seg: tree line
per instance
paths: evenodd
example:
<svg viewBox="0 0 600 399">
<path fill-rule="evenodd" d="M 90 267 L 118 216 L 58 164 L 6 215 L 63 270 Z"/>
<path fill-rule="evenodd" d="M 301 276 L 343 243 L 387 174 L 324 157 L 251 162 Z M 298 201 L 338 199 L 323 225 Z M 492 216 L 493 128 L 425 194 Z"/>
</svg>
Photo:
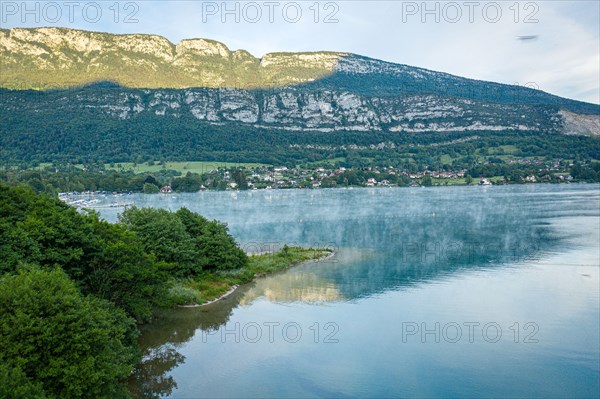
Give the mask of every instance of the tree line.
<svg viewBox="0 0 600 399">
<path fill-rule="evenodd" d="M 137 325 L 149 321 L 157 308 L 173 305 L 174 300 L 170 289 L 177 279 L 192 278 L 200 273 L 222 270 L 238 270 L 246 265 L 247 257 L 229 233 L 226 225 L 205 218 L 186 209 L 173 212 L 164 210 L 129 208 L 114 225 L 105 221 L 95 212 L 79 212 L 51 195 L 34 193 L 30 188 L 11 188 L 0 185 L 0 335 L 0 398 L 67 398 L 75 397 L 108 398 L 129 397 L 124 382 L 140 359 L 140 353 L 136 340 L 138 334 Z"/>
</svg>

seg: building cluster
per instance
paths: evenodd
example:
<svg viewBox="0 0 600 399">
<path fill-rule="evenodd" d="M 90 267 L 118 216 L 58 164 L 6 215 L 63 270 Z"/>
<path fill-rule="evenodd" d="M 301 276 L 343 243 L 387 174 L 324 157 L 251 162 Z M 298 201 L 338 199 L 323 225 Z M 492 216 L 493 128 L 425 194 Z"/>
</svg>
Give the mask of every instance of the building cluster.
<svg viewBox="0 0 600 399">
<path fill-rule="evenodd" d="M 413 180 L 415 185 L 420 185 L 416 182 L 427 176 L 440 179 L 448 179 L 461 178 L 465 176 L 466 170 L 452 171 L 427 171 L 411 173 L 392 167 L 382 167 L 348 168 L 342 167 L 328 168 L 324 167 L 308 168 L 289 168 L 285 166 L 278 166 L 270 168 L 256 168 L 246 174 L 246 180 L 249 189 L 270 188 L 319 188 L 349 186 L 364 186 L 368 187 L 383 186 L 410 185 Z M 230 171 L 221 170 L 216 172 L 227 182 L 227 187 L 231 189 L 237 189 L 240 184 L 232 179 Z"/>
<path fill-rule="evenodd" d="M 468 169 L 408 171 L 390 166 L 385 167 L 375 166 L 362 168 L 328 167 L 303 168 L 297 167 L 276 166 L 270 167 L 257 168 L 245 172 L 247 187 L 251 189 L 278 188 L 322 188 L 352 186 L 363 186 L 367 187 L 408 185 L 418 186 L 431 179 L 436 184 L 455 184 L 463 182 L 467 179 L 469 184 L 479 184 L 484 185 L 508 183 L 504 176 L 498 176 L 494 179 L 484 178 L 484 176 L 474 175 L 469 178 Z M 520 178 L 521 183 L 531 183 L 549 181 L 569 181 L 573 179 L 568 172 L 570 165 L 558 160 L 517 159 L 506 163 L 516 167 L 535 167 L 535 173 L 525 175 Z M 229 170 L 225 170 L 213 171 L 218 174 L 220 179 L 224 180 L 228 189 L 239 189 L 239 181 L 234 181 Z M 479 165 L 488 166 L 489 162 L 483 162 Z"/>
</svg>

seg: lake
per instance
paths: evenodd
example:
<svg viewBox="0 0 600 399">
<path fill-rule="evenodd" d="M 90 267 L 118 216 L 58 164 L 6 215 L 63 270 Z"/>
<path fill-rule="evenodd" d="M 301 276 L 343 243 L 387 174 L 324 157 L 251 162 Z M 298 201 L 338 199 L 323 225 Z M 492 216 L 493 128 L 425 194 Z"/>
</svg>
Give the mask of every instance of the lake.
<svg viewBox="0 0 600 399">
<path fill-rule="evenodd" d="M 307 263 L 239 288 L 234 294 L 214 304 L 198 308 L 167 310 L 155 323 L 144 328 L 140 341 L 146 355 L 130 384 L 133 391 L 143 397 L 459 397 L 597 397 L 600 393 L 600 185 L 564 185 L 296 190 L 272 190 L 155 195 L 134 194 L 125 198 L 137 205 L 176 209 L 184 207 L 227 223 L 231 232 L 247 251 L 278 249 L 285 244 L 335 248 L 335 257 Z M 118 209 L 106 208 L 100 211 L 107 220 L 115 221 Z M 117 200 L 107 197 L 100 206 Z"/>
</svg>

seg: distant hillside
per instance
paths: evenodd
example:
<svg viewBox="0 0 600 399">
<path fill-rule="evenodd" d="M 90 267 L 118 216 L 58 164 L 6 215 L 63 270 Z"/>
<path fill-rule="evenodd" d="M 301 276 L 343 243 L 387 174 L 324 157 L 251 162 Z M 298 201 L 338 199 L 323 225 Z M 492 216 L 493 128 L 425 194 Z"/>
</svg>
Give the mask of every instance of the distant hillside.
<svg viewBox="0 0 600 399">
<path fill-rule="evenodd" d="M 365 148 L 387 148 L 385 158 L 393 161 L 395 148 L 424 140 L 444 142 L 484 136 L 502 138 L 505 145 L 515 144 L 504 138 L 513 136 L 523 148 L 521 137 L 543 137 L 548 144 L 565 143 L 563 135 L 599 137 L 600 133 L 600 106 L 563 98 L 528 88 L 474 80 L 406 65 L 395 64 L 347 53 L 329 52 L 267 54 L 259 60 L 243 50 L 230 51 L 224 44 L 206 39 L 183 40 L 176 45 L 157 35 L 118 35 L 58 28 L 0 29 L 0 110 L 2 119 L 0 158 L 42 160 L 89 158 L 92 154 L 106 160 L 131 160 L 142 154 L 146 157 L 195 160 L 244 160 L 248 162 L 267 162 L 337 156 Z M 552 154 L 575 158 L 568 148 L 581 148 L 580 143 L 559 151 L 533 150 L 532 155 Z M 585 156 L 594 158 L 595 148 Z"/>
</svg>

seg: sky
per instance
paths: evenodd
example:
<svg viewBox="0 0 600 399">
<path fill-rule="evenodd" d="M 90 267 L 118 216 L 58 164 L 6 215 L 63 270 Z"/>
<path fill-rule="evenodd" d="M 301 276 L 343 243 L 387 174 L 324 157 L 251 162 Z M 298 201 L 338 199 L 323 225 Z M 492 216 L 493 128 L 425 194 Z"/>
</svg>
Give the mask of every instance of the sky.
<svg viewBox="0 0 600 399">
<path fill-rule="evenodd" d="M 209 38 L 223 42 L 231 49 L 245 49 L 258 57 L 270 52 L 287 51 L 318 51 L 323 50 L 349 52 L 387 61 L 415 66 L 471 78 L 527 86 L 565 97 L 600 104 L 600 0 L 578 1 L 501 1 L 382 1 L 376 0 L 318 1 L 314 0 L 184 1 L 131 1 L 103 0 L 87 1 L 69 0 L 27 2 L 0 0 L 0 24 L 3 28 L 45 26 L 57 26 L 115 33 L 146 33 L 164 36 L 174 43 L 187 38 Z"/>
</svg>

